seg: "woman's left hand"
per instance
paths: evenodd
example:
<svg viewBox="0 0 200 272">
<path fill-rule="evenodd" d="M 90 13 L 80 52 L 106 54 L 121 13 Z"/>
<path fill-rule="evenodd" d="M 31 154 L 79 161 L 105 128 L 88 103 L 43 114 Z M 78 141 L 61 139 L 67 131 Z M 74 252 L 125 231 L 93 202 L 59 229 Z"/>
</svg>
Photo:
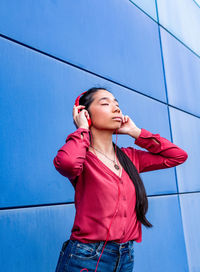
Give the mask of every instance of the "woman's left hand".
<svg viewBox="0 0 200 272">
<path fill-rule="evenodd" d="M 123 115 L 122 117 L 122 121 L 121 126 L 118 130 L 117 128 L 117 134 L 126 134 L 130 135 L 134 137 L 134 134 L 138 134 L 138 130 L 140 130 L 135 124 L 132 120 L 128 115 Z M 115 130 L 113 134 L 116 134 L 116 130 Z"/>
</svg>

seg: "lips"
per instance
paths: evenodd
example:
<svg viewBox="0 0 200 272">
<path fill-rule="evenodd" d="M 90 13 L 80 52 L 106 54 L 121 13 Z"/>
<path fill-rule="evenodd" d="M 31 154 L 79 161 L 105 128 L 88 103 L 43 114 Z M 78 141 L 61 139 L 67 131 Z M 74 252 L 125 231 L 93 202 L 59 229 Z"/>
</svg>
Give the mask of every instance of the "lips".
<svg viewBox="0 0 200 272">
<path fill-rule="evenodd" d="M 118 121 L 122 121 L 122 118 L 120 117 L 113 117 L 115 118 L 111 118 Z"/>
</svg>

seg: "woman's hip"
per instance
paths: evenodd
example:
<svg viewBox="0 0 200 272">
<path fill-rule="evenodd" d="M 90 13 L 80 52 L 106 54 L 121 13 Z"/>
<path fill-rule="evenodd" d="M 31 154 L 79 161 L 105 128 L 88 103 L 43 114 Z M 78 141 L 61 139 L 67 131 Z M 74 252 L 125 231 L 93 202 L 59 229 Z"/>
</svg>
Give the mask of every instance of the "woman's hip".
<svg viewBox="0 0 200 272">
<path fill-rule="evenodd" d="M 80 272 L 83 268 L 88 268 L 83 271 L 95 271 L 98 262 L 98 267 L 96 271 L 104 271 L 109 272 L 120 271 L 120 268 L 126 265 L 127 272 L 132 271 L 134 259 L 134 241 L 127 241 L 129 242 L 119 244 L 112 241 L 107 241 L 105 246 L 105 241 L 101 241 L 94 243 L 84 243 L 77 240 L 68 240 L 63 243 L 56 269 L 56 272 Z M 126 270 L 121 270 L 122 271 Z"/>
</svg>

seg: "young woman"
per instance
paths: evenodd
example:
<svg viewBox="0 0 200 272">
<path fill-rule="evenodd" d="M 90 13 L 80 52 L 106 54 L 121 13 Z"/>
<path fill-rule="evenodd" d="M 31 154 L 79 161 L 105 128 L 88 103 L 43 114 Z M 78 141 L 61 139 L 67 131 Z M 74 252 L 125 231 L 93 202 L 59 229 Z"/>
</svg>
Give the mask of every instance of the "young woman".
<svg viewBox="0 0 200 272">
<path fill-rule="evenodd" d="M 134 242 L 142 242 L 141 224 L 147 227 L 153 227 L 145 216 L 148 209 L 148 201 L 145 189 L 139 173 L 149 171 L 177 166 L 186 160 L 188 155 L 185 151 L 166 139 L 143 128 L 138 128 L 128 115 L 122 115 L 118 102 L 111 92 L 104 88 L 91 88 L 80 97 L 79 105 L 73 107 L 73 119 L 77 130 L 67 136 L 66 142 L 59 150 L 53 162 L 59 173 L 68 178 L 74 187 L 75 191 L 75 203 L 76 213 L 70 239 L 63 243 L 56 269 L 56 272 L 72 272 L 87 271 L 112 272 L 117 271 L 132 272 L 134 264 Z M 134 143 L 148 151 L 136 149 L 132 147 L 120 148 L 112 142 L 112 134 L 126 134 L 135 139 Z"/>
</svg>

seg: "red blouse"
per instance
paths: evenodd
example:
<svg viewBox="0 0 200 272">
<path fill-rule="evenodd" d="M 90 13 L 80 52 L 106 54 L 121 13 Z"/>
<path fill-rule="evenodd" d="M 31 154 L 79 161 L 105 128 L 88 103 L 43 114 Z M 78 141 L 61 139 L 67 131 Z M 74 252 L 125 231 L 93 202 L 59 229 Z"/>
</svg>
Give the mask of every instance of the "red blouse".
<svg viewBox="0 0 200 272">
<path fill-rule="evenodd" d="M 59 150 L 53 161 L 54 165 L 58 172 L 69 179 L 75 189 L 75 203 L 76 213 L 74 223 L 71 232 L 70 239 L 86 243 L 102 241 L 106 240 L 109 227 L 115 211 L 118 198 L 118 183 L 120 190 L 120 194 L 117 213 L 113 220 L 110 228 L 108 240 L 123 243 L 130 240 L 134 240 L 137 242 L 142 242 L 142 230 L 140 221 L 137 220 L 135 208 L 136 200 L 135 187 L 127 172 L 123 169 L 121 178 L 119 177 L 99 159 L 93 153 L 88 150 L 90 144 L 89 129 L 79 128 L 76 131 L 68 135 L 66 142 Z M 186 152 L 168 140 L 162 137 L 158 134 L 154 134 L 142 128 L 139 136 L 134 143 L 139 146 L 149 151 L 140 150 L 132 147 L 121 148 L 128 156 L 136 167 L 139 173 L 149 171 L 173 167 L 183 163 L 188 157 Z M 81 137 L 82 133 L 83 139 Z"/>
</svg>

